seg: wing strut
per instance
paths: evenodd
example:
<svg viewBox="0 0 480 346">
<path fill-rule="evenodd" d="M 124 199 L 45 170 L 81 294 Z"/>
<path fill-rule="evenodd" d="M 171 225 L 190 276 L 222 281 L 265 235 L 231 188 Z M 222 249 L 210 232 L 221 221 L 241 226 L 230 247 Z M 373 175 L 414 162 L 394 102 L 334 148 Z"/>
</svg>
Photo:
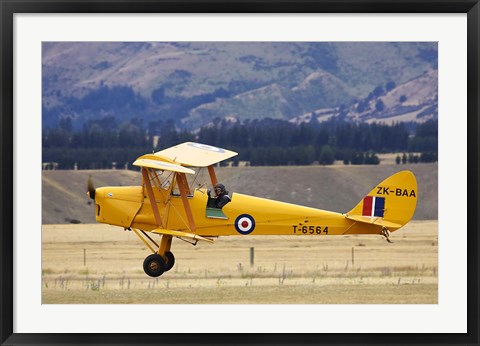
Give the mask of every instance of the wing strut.
<svg viewBox="0 0 480 346">
<path fill-rule="evenodd" d="M 185 211 L 188 219 L 191 232 L 195 233 L 196 229 L 196 228 L 191 208 L 189 203 L 188 202 L 187 193 L 188 195 L 189 191 L 188 183 L 186 178 L 185 173 L 176 172 L 177 180 L 177 181 L 179 188 L 183 204 L 184 204 Z"/>
<path fill-rule="evenodd" d="M 211 179 L 212 185 L 213 186 L 215 186 L 218 182 L 215 172 L 214 167 L 215 166 L 211 165 L 209 166 L 208 167 L 208 171 Z"/>
<path fill-rule="evenodd" d="M 163 225 L 162 221 L 155 198 L 154 194 L 148 173 L 146 168 L 142 166 L 141 170 L 143 178 L 143 181 L 145 185 L 147 190 L 147 194 L 150 201 L 150 202 L 157 226 L 164 228 Z"/>
</svg>

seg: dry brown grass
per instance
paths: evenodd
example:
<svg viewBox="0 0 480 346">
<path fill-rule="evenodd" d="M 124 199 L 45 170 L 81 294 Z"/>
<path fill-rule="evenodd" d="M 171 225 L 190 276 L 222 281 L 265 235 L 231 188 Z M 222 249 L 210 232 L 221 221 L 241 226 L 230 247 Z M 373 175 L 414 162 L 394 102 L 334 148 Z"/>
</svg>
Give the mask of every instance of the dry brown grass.
<svg viewBox="0 0 480 346">
<path fill-rule="evenodd" d="M 175 267 L 160 278 L 151 278 L 145 275 L 142 268 L 143 259 L 148 255 L 148 250 L 132 233 L 116 227 L 101 225 L 44 225 L 42 229 L 42 302 L 64 304 L 101 303 L 194 303 L 307 303 L 343 303 L 434 304 L 438 302 L 438 221 L 414 221 L 392 235 L 393 244 L 388 244 L 381 236 L 333 236 L 320 238 L 308 236 L 283 236 L 229 237 L 219 238 L 215 244 L 199 244 L 195 247 L 179 240 L 174 240 L 172 250 L 176 257 Z M 254 265 L 250 266 L 250 247 L 254 247 Z M 84 265 L 84 249 L 86 254 Z"/>
</svg>

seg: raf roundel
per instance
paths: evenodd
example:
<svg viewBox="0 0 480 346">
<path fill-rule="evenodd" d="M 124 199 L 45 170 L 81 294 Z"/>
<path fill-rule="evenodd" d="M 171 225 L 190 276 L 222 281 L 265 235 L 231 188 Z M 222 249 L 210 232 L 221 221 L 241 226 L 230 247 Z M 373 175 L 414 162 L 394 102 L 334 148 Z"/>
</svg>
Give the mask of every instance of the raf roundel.
<svg viewBox="0 0 480 346">
<path fill-rule="evenodd" d="M 242 214 L 237 217 L 235 221 L 235 227 L 238 233 L 242 234 L 244 235 L 249 234 L 254 230 L 255 226 L 255 221 L 253 217 L 247 214 Z"/>
</svg>

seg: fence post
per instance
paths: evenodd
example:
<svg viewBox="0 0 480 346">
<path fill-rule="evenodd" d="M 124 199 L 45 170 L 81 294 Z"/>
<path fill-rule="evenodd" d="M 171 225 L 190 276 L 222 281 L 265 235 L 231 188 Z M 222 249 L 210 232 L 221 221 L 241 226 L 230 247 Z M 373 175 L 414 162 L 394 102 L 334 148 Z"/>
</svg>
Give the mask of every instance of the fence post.
<svg viewBox="0 0 480 346">
<path fill-rule="evenodd" d="M 250 247 L 250 266 L 253 267 L 254 265 L 254 247 Z"/>
</svg>

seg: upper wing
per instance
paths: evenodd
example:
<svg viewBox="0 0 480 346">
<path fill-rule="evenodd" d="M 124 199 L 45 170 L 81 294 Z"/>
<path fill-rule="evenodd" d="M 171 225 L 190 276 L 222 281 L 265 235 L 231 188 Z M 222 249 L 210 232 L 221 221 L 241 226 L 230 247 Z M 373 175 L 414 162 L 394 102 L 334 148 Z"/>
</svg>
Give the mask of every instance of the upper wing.
<svg viewBox="0 0 480 346">
<path fill-rule="evenodd" d="M 208 145 L 191 142 L 186 142 L 170 148 L 165 149 L 154 154 L 153 155 L 171 160 L 171 162 L 187 166 L 202 167 L 206 167 L 227 159 L 237 155 L 238 153 L 224 149 Z"/>
<path fill-rule="evenodd" d="M 133 164 L 133 165 L 141 167 L 151 168 L 168 171 L 191 174 L 195 174 L 195 171 L 186 167 L 174 163 L 168 162 L 160 157 L 156 157 L 152 154 L 148 154 L 139 157 Z"/>
</svg>

